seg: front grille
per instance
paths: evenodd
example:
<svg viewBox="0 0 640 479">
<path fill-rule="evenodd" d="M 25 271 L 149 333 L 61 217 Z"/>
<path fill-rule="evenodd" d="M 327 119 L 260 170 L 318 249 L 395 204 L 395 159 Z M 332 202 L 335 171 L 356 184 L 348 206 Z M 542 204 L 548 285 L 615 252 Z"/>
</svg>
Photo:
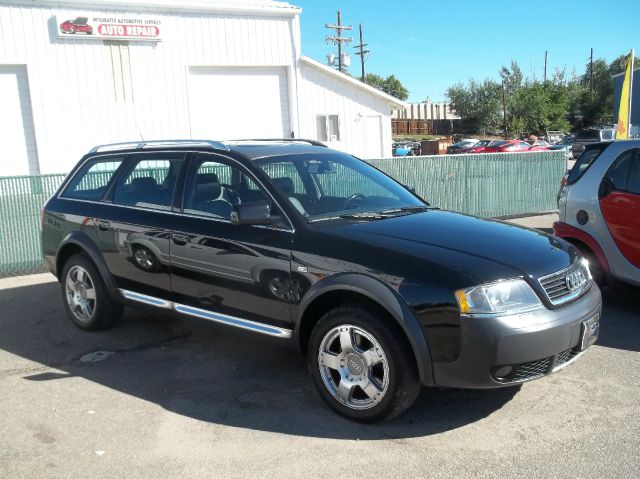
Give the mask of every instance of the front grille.
<svg viewBox="0 0 640 479">
<path fill-rule="evenodd" d="M 589 282 L 589 273 L 586 266 L 582 262 L 578 261 L 568 268 L 559 272 L 540 278 L 539 281 L 545 292 L 550 302 L 555 305 L 560 305 L 580 295 Z"/>
<path fill-rule="evenodd" d="M 527 381 L 533 379 L 544 376 L 549 371 L 553 357 L 548 357 L 540 360 L 515 365 L 494 367 L 492 369 L 492 374 L 495 380 L 504 383 Z M 506 367 L 512 367 L 511 371 L 506 375 L 501 377 L 496 376 L 496 372 L 502 370 Z"/>
<path fill-rule="evenodd" d="M 568 362 L 581 352 L 577 348 L 573 348 L 560 352 L 556 357 L 555 363 L 555 367 L 558 367 Z"/>
</svg>

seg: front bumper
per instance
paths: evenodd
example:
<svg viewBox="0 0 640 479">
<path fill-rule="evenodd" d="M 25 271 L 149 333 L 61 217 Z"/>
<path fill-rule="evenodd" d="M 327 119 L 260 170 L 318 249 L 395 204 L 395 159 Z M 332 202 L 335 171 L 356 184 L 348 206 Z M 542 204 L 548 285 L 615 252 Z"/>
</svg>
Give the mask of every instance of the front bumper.
<svg viewBox="0 0 640 479">
<path fill-rule="evenodd" d="M 453 362 L 433 362 L 434 379 L 437 386 L 466 388 L 497 388 L 517 384 L 546 375 L 565 366 L 581 354 L 580 347 L 582 323 L 600 314 L 602 302 L 599 288 L 593 283 L 590 290 L 578 300 L 554 310 L 543 309 L 517 315 L 500 317 L 461 317 L 461 347 L 459 357 Z M 511 367 L 512 372 L 504 375 L 505 367 Z"/>
</svg>

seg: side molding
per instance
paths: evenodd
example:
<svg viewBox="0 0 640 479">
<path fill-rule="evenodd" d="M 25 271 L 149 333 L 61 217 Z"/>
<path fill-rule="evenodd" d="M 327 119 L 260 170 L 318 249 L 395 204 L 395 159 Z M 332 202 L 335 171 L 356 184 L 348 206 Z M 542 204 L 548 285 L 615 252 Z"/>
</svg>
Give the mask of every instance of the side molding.
<svg viewBox="0 0 640 479">
<path fill-rule="evenodd" d="M 405 334 L 408 339 L 416 359 L 421 382 L 425 385 L 434 385 L 434 380 L 430 352 L 427 342 L 421 327 L 410 308 L 402 298 L 387 285 L 375 278 L 366 275 L 354 273 L 341 273 L 329 276 L 313 285 L 299 305 L 297 318 L 295 319 L 294 332 L 296 344 L 301 347 L 301 341 L 300 332 L 302 319 L 307 308 L 314 300 L 327 293 L 334 291 L 346 291 L 358 293 L 368 298 L 382 307 L 394 318 Z"/>
</svg>

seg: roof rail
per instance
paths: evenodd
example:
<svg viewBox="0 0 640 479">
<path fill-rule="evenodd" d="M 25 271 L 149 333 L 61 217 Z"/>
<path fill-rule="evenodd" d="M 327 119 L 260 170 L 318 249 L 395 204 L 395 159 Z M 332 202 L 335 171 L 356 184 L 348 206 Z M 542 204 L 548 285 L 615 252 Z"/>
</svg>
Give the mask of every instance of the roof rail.
<svg viewBox="0 0 640 479">
<path fill-rule="evenodd" d="M 120 150 L 141 150 L 149 148 L 158 148 L 168 146 L 208 146 L 214 149 L 224 150 L 229 151 L 229 148 L 223 142 L 212 140 L 174 139 L 176 140 L 160 140 L 140 141 L 124 142 L 99 145 L 91 149 L 89 153 L 93 153 Z"/>
<path fill-rule="evenodd" d="M 309 139 L 297 138 L 280 138 L 282 139 L 274 138 L 265 138 L 261 139 L 245 139 L 229 140 L 230 143 L 237 142 L 247 141 L 266 142 L 302 142 L 310 144 L 316 146 L 327 148 L 327 145 L 319 141 Z"/>
</svg>

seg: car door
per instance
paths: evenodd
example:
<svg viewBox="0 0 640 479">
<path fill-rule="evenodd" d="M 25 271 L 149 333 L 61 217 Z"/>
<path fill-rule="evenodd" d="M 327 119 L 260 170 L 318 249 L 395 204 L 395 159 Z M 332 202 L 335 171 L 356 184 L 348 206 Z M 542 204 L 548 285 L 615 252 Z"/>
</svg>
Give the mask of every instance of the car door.
<svg viewBox="0 0 640 479">
<path fill-rule="evenodd" d="M 601 183 L 599 194 L 600 209 L 607 226 L 616 245 L 625 258 L 636 267 L 640 267 L 640 149 L 632 149 L 624 152 L 610 167 Z"/>
<path fill-rule="evenodd" d="M 185 157 L 185 153 L 174 153 L 146 152 L 132 155 L 113 186 L 107 200 L 111 202 L 107 216 L 102 217 L 98 222 L 100 245 L 107 265 L 114 277 L 118 286 L 129 299 L 162 306 L 162 301 L 170 301 L 171 296 L 169 252 L 171 233 L 171 226 L 174 216 L 172 209 L 174 191 Z"/>
<path fill-rule="evenodd" d="M 290 259 L 293 230 L 288 222 L 270 226 L 232 224 L 230 218 L 234 205 L 255 201 L 265 201 L 271 204 L 273 215 L 278 206 L 244 167 L 232 159 L 212 154 L 194 153 L 190 160 L 186 177 L 182 214 L 177 219 L 172 233 L 171 262 L 173 296 L 178 311 L 214 321 L 231 322 L 242 327 L 255 327 L 241 320 L 290 328 Z"/>
</svg>

